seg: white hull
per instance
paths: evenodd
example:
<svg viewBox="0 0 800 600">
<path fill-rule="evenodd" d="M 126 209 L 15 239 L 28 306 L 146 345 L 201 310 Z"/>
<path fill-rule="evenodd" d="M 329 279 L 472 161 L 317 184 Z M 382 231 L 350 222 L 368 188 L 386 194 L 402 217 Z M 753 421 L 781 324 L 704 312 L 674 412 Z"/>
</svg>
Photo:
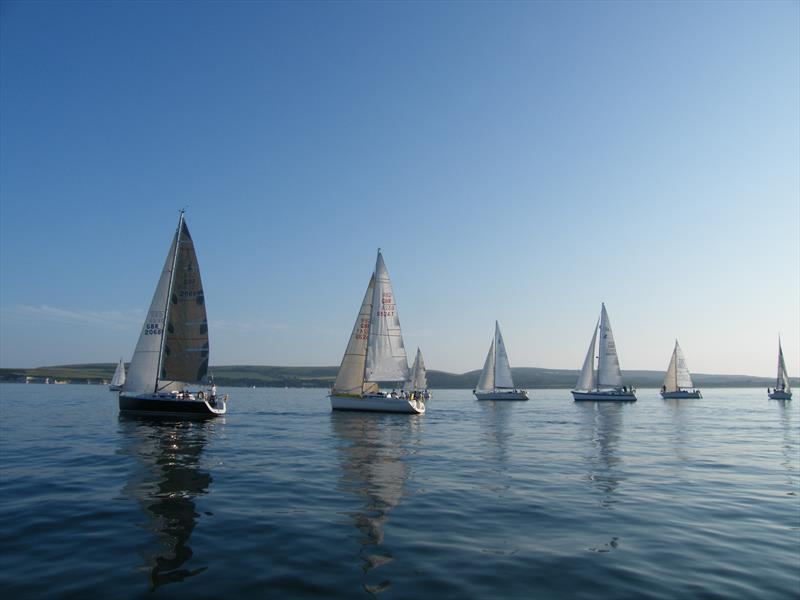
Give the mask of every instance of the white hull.
<svg viewBox="0 0 800 600">
<path fill-rule="evenodd" d="M 778 400 L 792 400 L 792 393 L 780 390 L 775 390 L 769 394 L 769 399 Z"/>
<path fill-rule="evenodd" d="M 572 390 L 572 394 L 575 401 L 616 401 L 629 402 L 636 401 L 637 399 L 633 391 L 624 392 L 620 390 L 605 390 L 583 391 Z"/>
<path fill-rule="evenodd" d="M 660 392 L 663 399 L 697 399 L 702 398 L 701 390 L 678 390 L 669 392 L 665 391 Z"/>
<path fill-rule="evenodd" d="M 529 399 L 526 390 L 512 390 L 476 391 L 478 390 L 472 392 L 478 400 L 515 400 L 524 401 Z"/>
<path fill-rule="evenodd" d="M 362 397 L 357 397 L 330 395 L 331 406 L 333 410 L 383 412 L 413 414 L 421 414 L 425 413 L 425 404 L 421 401 L 374 395 L 369 395 Z"/>
</svg>

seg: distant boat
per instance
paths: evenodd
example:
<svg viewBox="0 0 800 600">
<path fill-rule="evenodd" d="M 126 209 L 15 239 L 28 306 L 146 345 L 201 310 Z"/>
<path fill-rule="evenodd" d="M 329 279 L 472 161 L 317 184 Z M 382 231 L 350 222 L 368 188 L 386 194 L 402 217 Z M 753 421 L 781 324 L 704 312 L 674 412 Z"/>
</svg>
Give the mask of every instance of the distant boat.
<svg viewBox="0 0 800 600">
<path fill-rule="evenodd" d="M 595 328 L 576 387 L 572 394 L 575 401 L 589 400 L 594 401 L 637 401 L 633 388 L 624 386 L 614 339 L 605 305 L 603 303 L 598 324 Z M 597 367 L 595 371 L 595 349 L 598 331 L 600 332 L 599 353 L 597 360 Z"/>
<path fill-rule="evenodd" d="M 430 394 L 427 383 L 426 370 L 423 357 L 420 349 L 418 348 L 409 378 L 404 384 L 403 389 L 407 392 L 421 393 L 425 400 L 430 399 Z"/>
<path fill-rule="evenodd" d="M 110 383 L 109 390 L 114 391 L 122 391 L 126 376 L 124 363 L 122 359 L 120 359 Z"/>
<path fill-rule="evenodd" d="M 410 377 L 394 294 L 384 260 L 379 248 L 375 268 L 369 283 L 334 384 L 329 396 L 333 410 L 353 410 L 420 414 L 425 412 L 425 405 L 422 399 L 411 399 L 406 392 L 380 392 L 379 382 L 406 382 Z"/>
<path fill-rule="evenodd" d="M 703 398 L 700 390 L 694 388 L 690 373 L 688 369 L 684 355 L 676 339 L 675 345 L 669 365 L 666 373 L 661 392 L 662 399 L 694 399 Z"/>
<path fill-rule="evenodd" d="M 786 369 L 784 358 L 782 351 L 781 343 L 779 339 L 778 365 L 776 383 L 775 389 L 771 391 L 768 388 L 768 395 L 770 399 L 779 400 L 791 400 L 792 396 L 789 380 Z"/>
<path fill-rule="evenodd" d="M 227 396 L 217 397 L 213 385 L 208 395 L 202 391 L 189 392 L 186 384 L 203 382 L 208 374 L 209 344 L 207 320 L 203 289 L 193 241 L 181 210 L 178 225 L 128 370 L 127 378 L 119 397 L 119 410 L 124 413 L 165 416 L 212 417 L 225 414 L 227 407 Z"/>
<path fill-rule="evenodd" d="M 515 388 L 513 381 L 507 353 L 497 320 L 496 322 L 494 334 L 479 381 L 473 393 L 478 400 L 528 400 L 527 391 Z"/>
</svg>

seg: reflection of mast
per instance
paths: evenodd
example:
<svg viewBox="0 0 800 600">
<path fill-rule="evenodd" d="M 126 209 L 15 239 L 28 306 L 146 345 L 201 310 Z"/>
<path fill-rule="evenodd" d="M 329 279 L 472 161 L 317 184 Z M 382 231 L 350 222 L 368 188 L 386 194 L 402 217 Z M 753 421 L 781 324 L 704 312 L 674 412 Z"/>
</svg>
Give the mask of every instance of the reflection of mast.
<svg viewBox="0 0 800 600">
<path fill-rule="evenodd" d="M 187 544 L 196 524 L 195 496 L 206 494 L 212 481 L 210 474 L 198 468 L 211 423 L 146 421 L 120 415 L 121 453 L 135 457 L 142 468 L 135 472 L 122 490 L 124 495 L 137 501 L 148 520 L 144 526 L 155 535 L 156 540 L 146 552 L 144 558 L 150 577 L 151 592 L 162 585 L 179 581 L 207 570 L 205 566 L 193 569 L 180 568 L 194 555 Z"/>
<path fill-rule="evenodd" d="M 619 433 L 622 427 L 622 415 L 623 405 L 615 403 L 596 402 L 583 405 L 578 407 L 585 418 L 584 423 L 585 428 L 591 432 L 591 441 L 594 453 L 585 457 L 590 469 L 588 479 L 602 495 L 601 506 L 608 506 L 616 502 L 613 496 L 622 478 L 616 473 L 616 466 L 621 463 L 621 458 L 616 454 L 619 442 Z"/>
<path fill-rule="evenodd" d="M 365 413 L 333 413 L 331 415 L 332 430 L 337 440 L 341 472 L 338 489 L 356 495 L 364 503 L 354 512 L 348 513 L 356 527 L 364 536 L 358 540 L 361 547 L 359 554 L 363 570 L 367 571 L 393 560 L 390 555 L 372 554 L 384 541 L 384 525 L 388 522 L 390 511 L 400 504 L 404 494 L 404 488 L 408 475 L 408 469 L 402 457 L 409 453 L 408 434 L 415 420 L 390 418 L 384 415 Z"/>
</svg>

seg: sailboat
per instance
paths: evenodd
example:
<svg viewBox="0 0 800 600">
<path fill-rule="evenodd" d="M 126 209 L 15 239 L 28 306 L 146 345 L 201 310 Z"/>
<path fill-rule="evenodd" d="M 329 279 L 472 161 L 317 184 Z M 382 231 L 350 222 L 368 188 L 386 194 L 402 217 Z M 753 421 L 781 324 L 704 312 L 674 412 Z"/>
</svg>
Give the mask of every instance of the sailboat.
<svg viewBox="0 0 800 600">
<path fill-rule="evenodd" d="M 623 385 L 623 381 L 614 339 L 605 305 L 602 304 L 599 321 L 595 328 L 576 387 L 572 394 L 575 401 L 589 400 L 594 401 L 637 401 L 633 388 Z M 600 336 L 596 371 L 595 368 L 595 348 L 599 330 Z"/>
<path fill-rule="evenodd" d="M 688 369 L 684 355 L 680 346 L 676 338 L 675 345 L 669 365 L 666 373 L 661 392 L 662 399 L 694 399 L 703 398 L 700 390 L 694 388 L 690 373 Z"/>
<path fill-rule="evenodd" d="M 420 393 L 425 400 L 430 399 L 430 394 L 427 383 L 426 370 L 421 350 L 418 348 L 409 378 L 404 384 L 403 389 L 408 392 Z"/>
<path fill-rule="evenodd" d="M 193 242 L 181 210 L 177 229 L 175 233 L 134 353 L 123 389 L 119 396 L 119 410 L 124 413 L 166 416 L 211 417 L 226 414 L 227 396 L 217 396 L 214 385 L 208 394 L 201 390 L 191 393 L 186 384 L 202 382 L 208 372 L 209 350 L 208 330 L 203 288 Z"/>
<path fill-rule="evenodd" d="M 787 373 L 780 340 L 779 337 L 778 370 L 777 369 L 776 387 L 770 392 L 768 387 L 768 395 L 770 399 L 779 400 L 791 400 L 792 396 L 789 380 Z"/>
<path fill-rule="evenodd" d="M 410 377 L 398 314 L 392 287 L 383 257 L 379 248 L 375 268 L 370 280 L 335 381 L 329 396 L 333 410 L 353 410 L 421 414 L 425 412 L 425 404 L 421 398 L 411 398 L 407 392 L 380 392 L 379 384 L 383 382 L 406 382 Z"/>
<path fill-rule="evenodd" d="M 473 392 L 478 400 L 528 400 L 527 391 L 516 389 L 513 382 L 508 357 L 498 322 L 496 320 L 494 336 L 478 383 Z"/>
<path fill-rule="evenodd" d="M 126 376 L 124 362 L 121 358 L 115 370 L 114 374 L 110 383 L 109 390 L 114 391 L 121 391 L 125 381 Z"/>
</svg>

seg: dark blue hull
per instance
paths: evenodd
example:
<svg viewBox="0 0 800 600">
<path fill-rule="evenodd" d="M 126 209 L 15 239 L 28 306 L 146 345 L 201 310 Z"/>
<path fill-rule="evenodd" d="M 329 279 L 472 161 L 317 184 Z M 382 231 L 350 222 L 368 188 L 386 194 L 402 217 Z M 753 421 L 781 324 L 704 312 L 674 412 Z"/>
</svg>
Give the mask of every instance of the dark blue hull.
<svg viewBox="0 0 800 600">
<path fill-rule="evenodd" d="M 155 416 L 162 416 L 196 418 L 212 418 L 226 413 L 226 407 L 225 403 L 220 403 L 220 407 L 215 409 L 202 400 L 196 399 L 185 400 L 168 397 L 144 396 L 138 396 L 119 394 L 119 409 L 122 413 Z"/>
</svg>

